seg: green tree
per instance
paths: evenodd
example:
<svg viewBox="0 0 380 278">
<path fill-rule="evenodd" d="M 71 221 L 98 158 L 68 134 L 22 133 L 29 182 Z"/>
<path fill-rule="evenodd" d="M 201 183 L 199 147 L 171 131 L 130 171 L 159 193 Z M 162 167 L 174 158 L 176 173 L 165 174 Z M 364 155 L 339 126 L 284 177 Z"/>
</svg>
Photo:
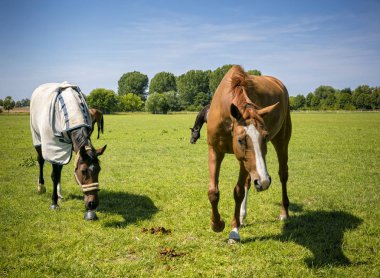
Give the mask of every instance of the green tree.
<svg viewBox="0 0 380 278">
<path fill-rule="evenodd" d="M 320 101 L 319 97 L 317 97 L 317 96 L 313 94 L 313 96 L 311 100 L 311 108 L 317 110 L 319 109 Z"/>
<path fill-rule="evenodd" d="M 293 102 L 294 110 L 298 110 L 303 108 L 305 106 L 306 100 L 304 96 L 300 94 L 298 94 L 294 99 L 294 104 Z"/>
<path fill-rule="evenodd" d="M 19 102 L 21 102 L 21 106 L 24 107 L 30 106 L 30 101 L 27 97 L 26 99 L 23 99 Z"/>
<path fill-rule="evenodd" d="M 321 100 L 325 99 L 330 95 L 335 93 L 335 89 L 333 87 L 329 86 L 321 85 L 314 91 L 314 95 L 318 97 Z"/>
<path fill-rule="evenodd" d="M 156 92 L 160 93 L 172 91 L 176 91 L 177 90 L 176 81 L 174 74 L 167 72 L 160 72 L 154 76 L 150 82 L 149 89 L 149 94 Z"/>
<path fill-rule="evenodd" d="M 185 108 L 189 106 L 189 105 L 193 105 L 197 94 L 201 92 L 210 95 L 209 82 L 209 72 L 200 70 L 191 70 L 186 73 L 181 75 L 177 79 L 177 87 L 181 104 Z"/>
<path fill-rule="evenodd" d="M 305 99 L 305 105 L 308 109 L 309 108 L 312 106 L 311 103 L 314 95 L 311 91 L 310 93 L 308 93 Z"/>
<path fill-rule="evenodd" d="M 321 107 L 324 109 L 334 109 L 336 101 L 336 99 L 335 94 L 328 94 L 326 98 L 321 101 Z"/>
<path fill-rule="evenodd" d="M 380 87 L 376 87 L 374 88 L 373 89 L 370 98 L 371 108 L 374 109 L 380 109 Z"/>
<path fill-rule="evenodd" d="M 9 111 L 13 109 L 15 106 L 15 102 L 12 98 L 11 96 L 8 96 L 4 99 L 3 104 L 4 109 L 8 111 L 9 114 Z"/>
<path fill-rule="evenodd" d="M 149 82 L 147 75 L 145 75 L 137 71 L 133 71 L 135 72 L 129 72 L 122 75 L 118 82 L 118 93 L 120 96 L 128 93 L 132 93 L 137 95 L 141 97 L 141 99 L 145 100 L 145 96 L 147 87 L 148 85 L 148 80 Z"/>
<path fill-rule="evenodd" d="M 153 93 L 148 96 L 148 97 L 145 104 L 146 111 L 150 112 L 154 114 L 166 114 L 169 110 L 169 106 L 167 98 L 165 94 L 161 93 Z"/>
<path fill-rule="evenodd" d="M 4 100 L 0 99 L 0 106 L 3 106 L 3 101 Z"/>
<path fill-rule="evenodd" d="M 231 64 L 227 64 L 223 66 L 218 68 L 212 72 L 210 73 L 209 84 L 209 88 L 212 95 L 214 94 L 221 81 L 230 68 L 234 65 Z"/>
<path fill-rule="evenodd" d="M 168 91 L 170 92 L 165 92 L 164 94 L 167 100 L 168 105 L 169 107 L 169 111 L 180 111 L 181 109 L 180 101 L 178 95 L 178 93 L 174 91 Z"/>
<path fill-rule="evenodd" d="M 358 86 L 354 91 L 352 95 L 352 102 L 357 109 L 370 109 L 372 108 L 371 103 L 371 97 L 372 89 L 367 85 L 360 85 L 362 86 Z"/>
<path fill-rule="evenodd" d="M 262 75 L 261 71 L 254 69 L 253 70 L 249 70 L 246 72 L 250 75 L 261 76 Z"/>
<path fill-rule="evenodd" d="M 347 110 L 351 110 L 354 108 L 351 103 L 351 94 L 346 91 L 347 90 L 343 90 L 336 94 L 336 100 L 335 107 L 338 109 Z"/>
<path fill-rule="evenodd" d="M 199 107 L 199 110 L 203 108 L 205 106 L 210 103 L 211 99 L 211 95 L 203 92 L 199 92 L 195 97 L 194 101 L 194 105 Z"/>
<path fill-rule="evenodd" d="M 144 103 L 139 96 L 132 93 L 128 93 L 128 94 L 120 96 L 119 95 L 119 99 L 120 107 L 121 111 L 132 111 L 130 112 L 137 111 L 141 111 L 144 105 Z"/>
<path fill-rule="evenodd" d="M 90 94 L 87 96 L 87 102 L 90 107 L 96 108 L 100 110 L 104 113 L 108 114 L 117 110 L 119 103 L 118 97 L 114 91 L 102 88 L 98 88 L 93 90 L 92 90 Z"/>
</svg>

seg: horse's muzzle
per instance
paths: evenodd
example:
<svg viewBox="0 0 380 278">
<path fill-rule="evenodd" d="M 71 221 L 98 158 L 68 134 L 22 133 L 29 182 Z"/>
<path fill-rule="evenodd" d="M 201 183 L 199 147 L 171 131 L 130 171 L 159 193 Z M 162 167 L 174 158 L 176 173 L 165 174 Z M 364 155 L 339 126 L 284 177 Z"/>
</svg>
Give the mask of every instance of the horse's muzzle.
<svg viewBox="0 0 380 278">
<path fill-rule="evenodd" d="M 257 192 L 264 191 L 268 189 L 271 183 L 271 178 L 272 177 L 268 176 L 268 179 L 261 181 L 257 179 L 254 180 L 254 186 Z"/>
</svg>

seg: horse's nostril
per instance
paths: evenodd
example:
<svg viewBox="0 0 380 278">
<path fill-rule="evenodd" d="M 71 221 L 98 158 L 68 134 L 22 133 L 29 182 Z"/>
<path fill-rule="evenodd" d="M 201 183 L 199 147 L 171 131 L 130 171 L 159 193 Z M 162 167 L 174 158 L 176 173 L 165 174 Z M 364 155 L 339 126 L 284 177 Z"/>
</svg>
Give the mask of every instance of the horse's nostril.
<svg viewBox="0 0 380 278">
<path fill-rule="evenodd" d="M 258 187 L 259 185 L 259 183 L 257 179 L 255 179 L 254 182 L 255 187 Z"/>
</svg>

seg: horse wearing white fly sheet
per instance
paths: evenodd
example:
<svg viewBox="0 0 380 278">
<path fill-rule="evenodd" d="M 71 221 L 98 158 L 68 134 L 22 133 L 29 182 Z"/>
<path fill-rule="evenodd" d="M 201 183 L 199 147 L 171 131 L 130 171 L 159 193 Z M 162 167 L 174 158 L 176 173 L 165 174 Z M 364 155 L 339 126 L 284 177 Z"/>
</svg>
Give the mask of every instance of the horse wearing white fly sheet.
<svg viewBox="0 0 380 278">
<path fill-rule="evenodd" d="M 71 159 L 72 151 L 72 143 L 67 133 L 72 130 L 84 126 L 91 129 L 92 125 L 91 118 L 84 96 L 78 86 L 73 85 L 65 81 L 62 83 L 49 83 L 41 85 L 34 91 L 30 102 L 34 109 L 30 111 L 31 115 L 30 120 L 33 142 L 34 146 L 41 146 L 43 158 L 52 163 L 62 165 L 69 163 Z M 43 102 L 39 101 L 34 101 L 34 99 L 43 100 L 47 100 Z M 46 106 L 46 102 L 51 104 Z"/>
</svg>

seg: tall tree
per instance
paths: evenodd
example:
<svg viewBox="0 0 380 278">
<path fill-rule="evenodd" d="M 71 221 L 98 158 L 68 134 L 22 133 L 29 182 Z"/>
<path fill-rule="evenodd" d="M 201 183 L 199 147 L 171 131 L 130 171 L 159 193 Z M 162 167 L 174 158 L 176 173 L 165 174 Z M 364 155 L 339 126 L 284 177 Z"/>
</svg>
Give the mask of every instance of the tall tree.
<svg viewBox="0 0 380 278">
<path fill-rule="evenodd" d="M 191 70 L 186 73 L 181 75 L 177 79 L 177 88 L 182 107 L 187 107 L 194 104 L 196 97 L 199 93 L 203 93 L 208 96 L 210 95 L 209 82 L 209 72 L 200 70 Z"/>
<path fill-rule="evenodd" d="M 261 76 L 262 75 L 261 71 L 260 71 L 256 69 L 251 69 L 253 70 L 249 70 L 246 72 L 250 75 Z"/>
<path fill-rule="evenodd" d="M 325 99 L 331 94 L 334 94 L 336 90 L 332 87 L 331 86 L 321 85 L 314 91 L 315 96 L 317 96 L 320 100 Z"/>
<path fill-rule="evenodd" d="M 155 92 L 162 93 L 171 91 L 175 91 L 177 90 L 176 81 L 174 74 L 167 72 L 162 72 L 158 73 L 151 79 L 149 87 L 149 94 L 151 94 Z"/>
<path fill-rule="evenodd" d="M 305 101 L 305 106 L 309 108 L 312 106 L 311 104 L 314 94 L 311 92 L 307 94 Z"/>
<path fill-rule="evenodd" d="M 11 96 L 8 96 L 4 99 L 3 104 L 4 109 L 8 111 L 9 114 L 9 111 L 13 109 L 15 106 L 15 102 L 12 98 Z"/>
<path fill-rule="evenodd" d="M 153 93 L 148 96 L 148 98 L 145 104 L 146 111 L 150 112 L 154 114 L 166 114 L 169 110 L 169 105 L 168 100 L 166 95 L 162 93 Z"/>
<path fill-rule="evenodd" d="M 146 91 L 148 84 L 149 79 L 148 79 L 147 75 L 141 73 L 137 71 L 132 71 L 134 72 L 129 72 L 122 75 L 118 82 L 118 93 L 120 96 L 128 93 L 132 93 L 140 96 L 144 101 L 146 97 Z"/>
<path fill-rule="evenodd" d="M 221 81 L 230 68 L 234 65 L 231 64 L 227 64 L 223 66 L 218 68 L 212 72 L 211 72 L 209 80 L 209 85 L 210 91 L 212 95 L 214 94 Z"/>
<path fill-rule="evenodd" d="M 130 112 L 137 111 L 141 111 L 143 107 L 144 103 L 138 95 L 132 93 L 128 93 L 125 95 L 119 96 L 120 108 L 123 111 L 132 111 Z"/>
<path fill-rule="evenodd" d="M 96 108 L 107 114 L 116 111 L 118 107 L 119 103 L 118 97 L 114 91 L 102 88 L 99 88 L 92 90 L 90 94 L 87 97 L 87 102 L 90 107 Z"/>
</svg>

